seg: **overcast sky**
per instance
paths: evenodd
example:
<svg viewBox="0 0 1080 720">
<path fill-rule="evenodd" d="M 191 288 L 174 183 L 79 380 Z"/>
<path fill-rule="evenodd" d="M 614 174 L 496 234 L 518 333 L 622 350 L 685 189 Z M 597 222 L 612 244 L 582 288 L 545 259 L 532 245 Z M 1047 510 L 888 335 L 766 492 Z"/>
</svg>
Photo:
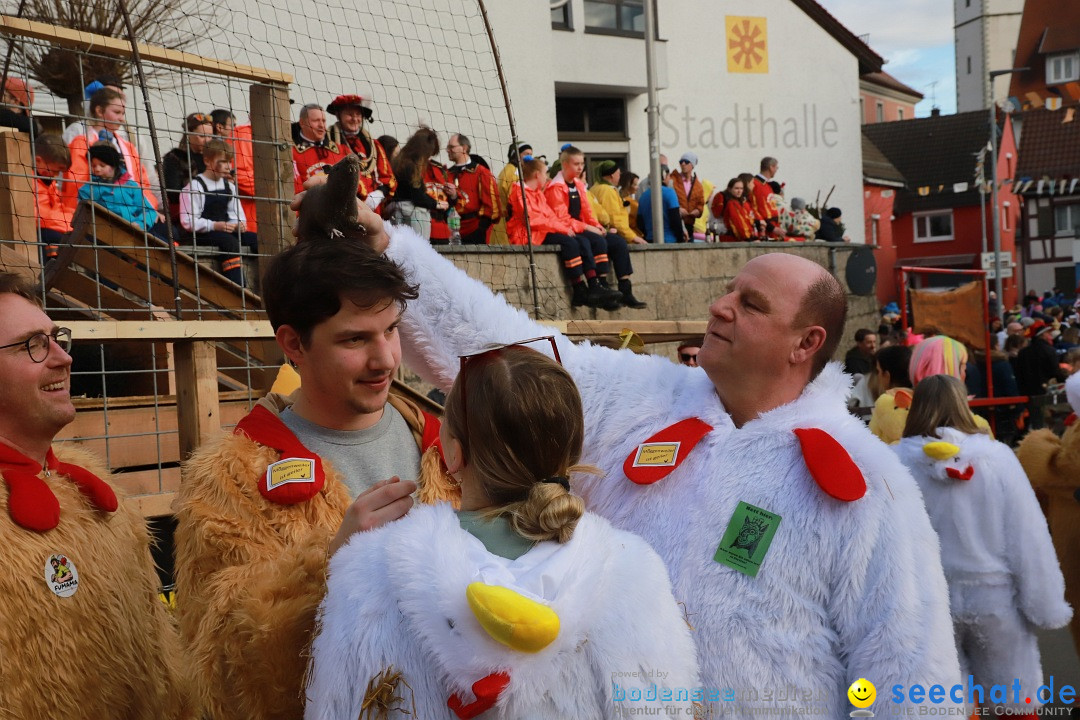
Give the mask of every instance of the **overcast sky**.
<svg viewBox="0 0 1080 720">
<path fill-rule="evenodd" d="M 956 111 L 955 60 L 953 41 L 953 3 L 949 0 L 818 0 L 820 4 L 857 35 L 865 36 L 872 48 L 886 60 L 883 70 L 925 95 L 926 99 L 916 107 L 916 116 L 928 116 L 933 96 L 945 115 Z"/>
</svg>

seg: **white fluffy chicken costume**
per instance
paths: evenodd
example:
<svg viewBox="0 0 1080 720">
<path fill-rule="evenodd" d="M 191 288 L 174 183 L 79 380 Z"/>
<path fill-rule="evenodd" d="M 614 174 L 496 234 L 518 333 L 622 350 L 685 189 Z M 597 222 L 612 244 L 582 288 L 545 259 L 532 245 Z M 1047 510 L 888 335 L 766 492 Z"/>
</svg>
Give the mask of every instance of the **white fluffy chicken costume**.
<svg viewBox="0 0 1080 720">
<path fill-rule="evenodd" d="M 305 720 L 335 720 L 361 717 L 382 689 L 384 703 L 424 720 L 474 718 L 515 720 L 559 718 L 599 719 L 649 707 L 663 716 L 667 708 L 685 710 L 689 702 L 674 702 L 676 688 L 687 692 L 698 685 L 691 632 L 672 596 L 663 562 L 639 537 L 617 530 L 596 515 L 584 514 L 568 543 L 541 542 L 514 561 L 488 553 L 481 541 L 462 529 L 451 506 L 444 504 L 413 509 L 405 518 L 374 531 L 356 535 L 331 559 L 327 593 L 321 608 L 321 629 L 312 647 L 313 663 L 307 693 Z M 669 702 L 657 700 L 670 688 Z"/>
<path fill-rule="evenodd" d="M 1031 628 L 1062 628 L 1073 614 L 1063 599 L 1064 582 L 1043 515 L 1022 468 L 1010 448 L 982 434 L 966 434 L 953 428 L 939 428 L 940 437 L 911 437 L 902 439 L 895 449 L 922 489 L 932 523 L 940 538 L 943 565 L 949 585 L 952 613 L 962 665 L 982 686 L 1009 685 L 1019 678 L 1024 695 L 1005 703 L 1029 711 L 1036 705 L 1035 691 L 1043 681 L 1037 639 Z M 1033 704 L 1024 703 L 1030 695 Z"/>
<path fill-rule="evenodd" d="M 578 485 L 589 510 L 642 537 L 658 552 L 670 571 L 675 598 L 684 604 L 698 651 L 701 679 L 715 712 L 751 718 L 769 707 L 838 717 L 849 712 L 846 689 L 860 677 L 892 683 L 952 686 L 960 676 L 938 546 L 919 492 L 908 471 L 844 406 L 850 383 L 837 364 L 830 364 L 799 398 L 736 428 L 703 369 L 678 366 L 663 358 L 573 343 L 557 337 L 563 363 L 582 392 L 586 432 L 582 462 L 600 467 L 607 475 Z M 511 342 L 552 333 L 457 269 L 409 229 L 394 228 L 388 252 L 420 286 L 420 298 L 408 305 L 402 326 L 404 362 L 438 387 L 449 388 L 459 368 L 458 357 L 492 342 Z M 748 704 L 724 703 L 719 694 L 725 688 L 769 690 Z M 883 691 L 871 710 L 879 715 L 894 708 Z M 780 690 L 795 687 L 817 695 L 809 701 Z"/>
</svg>

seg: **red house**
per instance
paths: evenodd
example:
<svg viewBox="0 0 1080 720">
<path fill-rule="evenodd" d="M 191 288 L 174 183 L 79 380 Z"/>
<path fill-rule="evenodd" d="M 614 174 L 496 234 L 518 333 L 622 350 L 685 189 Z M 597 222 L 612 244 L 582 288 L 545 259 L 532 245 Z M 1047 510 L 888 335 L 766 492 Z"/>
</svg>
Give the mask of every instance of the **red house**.
<svg viewBox="0 0 1080 720">
<path fill-rule="evenodd" d="M 902 265 L 965 269 L 981 269 L 981 252 L 993 250 L 990 186 L 981 194 L 978 182 L 981 158 L 989 165 L 989 120 L 987 112 L 979 111 L 944 116 L 935 114 L 928 118 L 864 125 L 862 129 L 865 138 L 897 172 L 896 176 L 873 178 L 883 174 L 878 158 L 878 168 L 867 164 L 867 155 L 864 149 L 864 169 L 867 223 L 877 214 L 880 228 L 886 216 L 889 186 L 880 180 L 898 181 L 902 177 L 902 187 L 896 187 L 891 210 L 891 246 L 879 242 L 878 263 L 878 298 L 882 304 L 896 299 L 895 268 Z M 1015 236 L 1019 205 L 1009 183 L 999 187 L 998 202 L 1001 224 L 1001 249 L 1016 261 Z M 998 183 L 1013 178 L 1017 155 L 1010 117 L 1006 116 L 999 141 Z M 966 281 L 962 276 L 922 275 L 913 278 L 914 287 L 954 287 Z M 1018 295 L 1016 277 L 1003 278 L 1004 301 L 1007 307 L 1017 303 Z"/>
</svg>

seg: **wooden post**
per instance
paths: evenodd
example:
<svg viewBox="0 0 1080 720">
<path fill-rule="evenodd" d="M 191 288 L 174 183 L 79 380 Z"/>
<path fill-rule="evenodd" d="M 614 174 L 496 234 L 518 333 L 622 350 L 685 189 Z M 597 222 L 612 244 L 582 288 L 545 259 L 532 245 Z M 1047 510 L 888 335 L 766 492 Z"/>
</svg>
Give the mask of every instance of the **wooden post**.
<svg viewBox="0 0 1080 720">
<path fill-rule="evenodd" d="M 252 84 L 250 94 L 255 185 L 256 205 L 260 256 L 258 262 L 260 281 L 266 270 L 269 258 L 291 245 L 293 214 L 287 206 L 294 193 L 291 129 L 288 86 L 276 84 Z M 262 343 L 261 351 L 266 363 L 281 362 L 282 355 L 275 342 Z"/>
<path fill-rule="evenodd" d="M 177 422 L 181 460 L 186 459 L 202 443 L 220 431 L 220 416 L 215 343 L 204 341 L 185 341 L 174 343 L 177 392 Z"/>
<path fill-rule="evenodd" d="M 34 166 L 29 134 L 12 131 L 0 132 L 0 268 L 19 273 L 36 280 L 40 270 L 35 203 Z"/>
<path fill-rule="evenodd" d="M 256 205 L 259 232 L 260 277 L 265 271 L 268 258 L 292 244 L 292 214 L 287 205 L 294 193 L 293 169 L 288 88 L 282 85 L 254 84 L 251 88 L 251 113 L 255 183 Z"/>
</svg>

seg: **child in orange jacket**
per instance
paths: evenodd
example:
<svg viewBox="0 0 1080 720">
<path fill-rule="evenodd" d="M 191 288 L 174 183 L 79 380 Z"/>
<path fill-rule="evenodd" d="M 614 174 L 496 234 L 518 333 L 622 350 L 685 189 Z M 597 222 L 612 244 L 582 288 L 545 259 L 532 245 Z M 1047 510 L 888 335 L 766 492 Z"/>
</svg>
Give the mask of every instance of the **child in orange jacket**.
<svg viewBox="0 0 1080 720">
<path fill-rule="evenodd" d="M 530 242 L 536 245 L 558 245 L 565 273 L 573 286 L 572 305 L 576 307 L 585 305 L 613 310 L 621 306 L 622 294 L 601 286 L 597 277 L 596 266 L 588 240 L 575 234 L 572 226 L 552 208 L 545 197 L 544 188 L 547 182 L 547 163 L 542 159 L 523 155 L 522 162 L 525 185 L 525 200 L 518 186 L 512 187 L 509 194 L 510 214 L 507 224 L 509 244 L 524 245 Z M 525 227 L 526 207 L 528 212 L 529 230 Z"/>
<path fill-rule="evenodd" d="M 76 183 L 70 173 L 71 161 L 70 152 L 60 136 L 55 134 L 42 134 L 35 139 L 35 206 L 39 239 L 43 248 L 43 260 L 57 257 L 59 245 L 65 235 L 72 230 L 71 221 L 78 203 Z"/>
</svg>

